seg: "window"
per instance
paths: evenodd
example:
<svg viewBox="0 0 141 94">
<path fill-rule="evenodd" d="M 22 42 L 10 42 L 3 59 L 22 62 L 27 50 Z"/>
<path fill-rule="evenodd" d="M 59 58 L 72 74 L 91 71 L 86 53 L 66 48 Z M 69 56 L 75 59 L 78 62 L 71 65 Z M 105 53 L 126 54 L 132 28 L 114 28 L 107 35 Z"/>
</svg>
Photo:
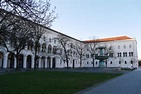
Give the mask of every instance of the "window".
<svg viewBox="0 0 141 94">
<path fill-rule="evenodd" d="M 121 64 L 121 61 L 119 61 L 119 64 Z"/>
<path fill-rule="evenodd" d="M 48 53 L 51 53 L 52 47 L 50 44 L 48 47 Z"/>
<path fill-rule="evenodd" d="M 123 57 L 127 57 L 127 52 L 123 52 Z"/>
<path fill-rule="evenodd" d="M 120 49 L 120 46 L 118 46 L 118 49 Z"/>
<path fill-rule="evenodd" d="M 126 64 L 127 64 L 126 60 L 125 63 Z"/>
<path fill-rule="evenodd" d="M 109 63 L 112 64 L 112 61 Z"/>
<path fill-rule="evenodd" d="M 117 53 L 119 58 L 120 56 L 121 58 L 121 53 Z"/>
<path fill-rule="evenodd" d="M 51 42 L 51 38 L 49 38 L 49 42 Z"/>
<path fill-rule="evenodd" d="M 97 66 L 97 62 L 96 60 L 96 64 Z"/>
<path fill-rule="evenodd" d="M 53 48 L 53 54 L 56 54 L 57 49 L 55 45 Z"/>
<path fill-rule="evenodd" d="M 56 40 L 54 38 L 54 44 L 56 44 Z"/>
<path fill-rule="evenodd" d="M 29 40 L 31 41 L 28 41 L 27 48 L 29 50 L 33 50 L 33 41 Z"/>
<path fill-rule="evenodd" d="M 126 46 L 126 45 L 124 45 L 123 47 L 125 50 Z"/>
<path fill-rule="evenodd" d="M 86 54 L 86 58 L 89 58 L 89 54 Z"/>
<path fill-rule="evenodd" d="M 129 45 L 129 48 L 132 48 L 132 45 Z"/>
<path fill-rule="evenodd" d="M 110 52 L 109 57 L 113 57 L 113 53 L 111 53 Z"/>
<path fill-rule="evenodd" d="M 45 42 L 42 46 L 42 52 L 45 52 L 46 50 L 46 46 Z"/>
<path fill-rule="evenodd" d="M 129 57 L 133 57 L 133 52 L 129 52 Z"/>
<path fill-rule="evenodd" d="M 131 59 L 131 64 L 133 64 L 133 61 Z"/>
</svg>

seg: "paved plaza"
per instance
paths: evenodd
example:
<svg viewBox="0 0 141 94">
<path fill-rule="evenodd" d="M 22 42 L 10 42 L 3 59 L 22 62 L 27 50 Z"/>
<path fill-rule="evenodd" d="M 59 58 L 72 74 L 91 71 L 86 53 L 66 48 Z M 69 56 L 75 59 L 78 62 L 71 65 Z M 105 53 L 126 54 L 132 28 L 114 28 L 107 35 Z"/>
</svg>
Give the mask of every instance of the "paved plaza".
<svg viewBox="0 0 141 94">
<path fill-rule="evenodd" d="M 79 94 L 141 94 L 141 68 L 138 69 L 123 75 L 111 80 L 104 83 L 100 85 L 91 87 L 91 88 L 84 90 L 78 93 Z"/>
</svg>

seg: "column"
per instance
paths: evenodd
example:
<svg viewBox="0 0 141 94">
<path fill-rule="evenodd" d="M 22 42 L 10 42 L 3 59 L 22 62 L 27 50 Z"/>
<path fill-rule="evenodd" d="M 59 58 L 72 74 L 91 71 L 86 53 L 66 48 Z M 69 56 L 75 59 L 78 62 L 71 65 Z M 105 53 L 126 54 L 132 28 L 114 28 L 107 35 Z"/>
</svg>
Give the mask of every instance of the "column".
<svg viewBox="0 0 141 94">
<path fill-rule="evenodd" d="M 3 68 L 7 68 L 7 63 L 8 57 L 8 53 L 5 53 L 4 56 Z"/>
<path fill-rule="evenodd" d="M 26 68 L 27 61 L 26 63 L 27 59 L 27 57 L 28 56 L 24 55 L 23 60 L 23 68 Z"/>
<path fill-rule="evenodd" d="M 14 56 L 14 68 L 18 67 L 17 66 L 17 60 Z"/>
<path fill-rule="evenodd" d="M 50 56 L 50 68 L 52 68 L 52 58 Z"/>
<path fill-rule="evenodd" d="M 45 68 L 47 68 L 47 57 L 45 57 Z"/>
<path fill-rule="evenodd" d="M 41 68 L 41 58 L 40 56 L 38 63 L 39 68 Z"/>
<path fill-rule="evenodd" d="M 34 68 L 34 62 L 35 64 L 34 58 L 36 58 L 32 56 L 32 61 L 31 68 Z"/>
</svg>

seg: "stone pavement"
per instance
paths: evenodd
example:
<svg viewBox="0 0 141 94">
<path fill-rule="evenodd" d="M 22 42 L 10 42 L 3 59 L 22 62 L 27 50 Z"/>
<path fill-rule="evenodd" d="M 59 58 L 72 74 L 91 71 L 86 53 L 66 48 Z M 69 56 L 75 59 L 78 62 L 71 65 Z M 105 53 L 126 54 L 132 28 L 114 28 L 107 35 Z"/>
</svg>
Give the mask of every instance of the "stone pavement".
<svg viewBox="0 0 141 94">
<path fill-rule="evenodd" d="M 104 83 L 100 85 L 94 86 L 82 91 L 81 91 L 76 94 L 141 94 L 141 68 L 138 69 L 123 75 L 111 80 Z"/>
</svg>

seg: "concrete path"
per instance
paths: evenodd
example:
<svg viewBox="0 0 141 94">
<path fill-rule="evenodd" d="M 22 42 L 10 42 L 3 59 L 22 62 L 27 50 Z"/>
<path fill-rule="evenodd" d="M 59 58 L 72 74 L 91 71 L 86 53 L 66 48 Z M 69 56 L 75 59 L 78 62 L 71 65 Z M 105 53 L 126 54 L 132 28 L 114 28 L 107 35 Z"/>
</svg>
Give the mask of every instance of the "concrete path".
<svg viewBox="0 0 141 94">
<path fill-rule="evenodd" d="M 141 70 L 140 68 L 138 69 L 123 75 L 111 80 L 104 83 L 100 85 L 91 87 L 91 88 L 84 90 L 76 94 L 141 94 Z"/>
</svg>

